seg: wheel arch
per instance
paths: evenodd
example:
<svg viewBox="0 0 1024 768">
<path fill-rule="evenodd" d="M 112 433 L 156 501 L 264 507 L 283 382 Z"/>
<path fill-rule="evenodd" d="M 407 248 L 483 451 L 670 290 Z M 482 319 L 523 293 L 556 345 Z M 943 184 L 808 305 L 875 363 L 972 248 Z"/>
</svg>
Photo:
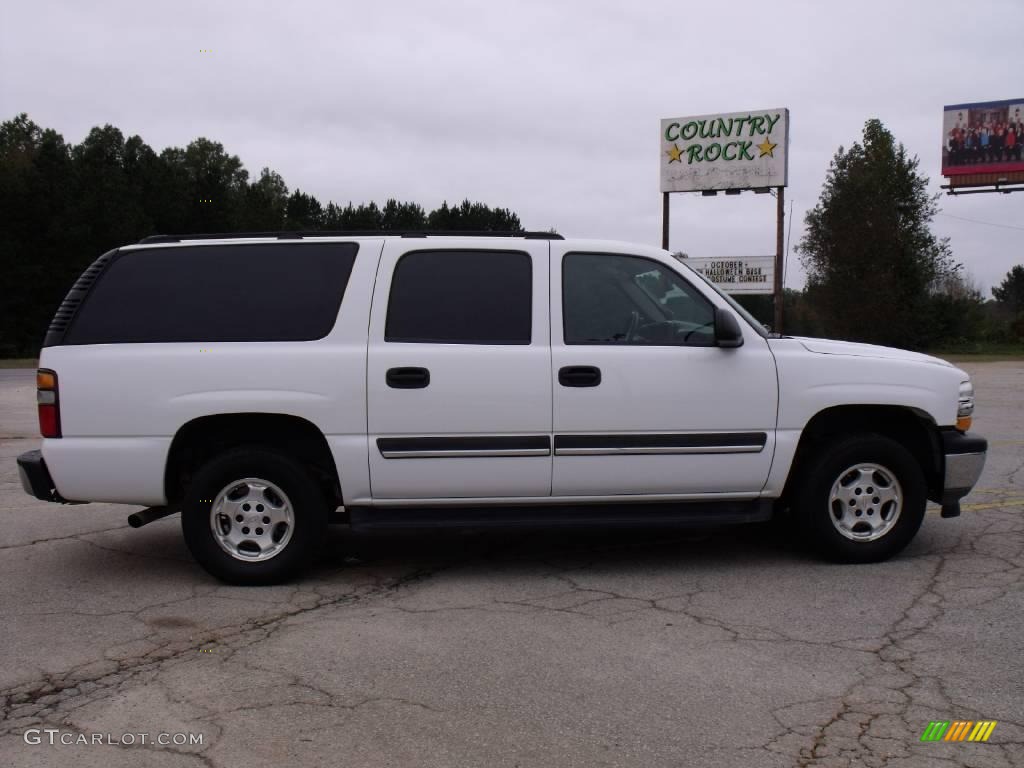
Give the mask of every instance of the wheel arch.
<svg viewBox="0 0 1024 768">
<path fill-rule="evenodd" d="M 304 418 L 289 414 L 258 412 L 204 415 L 185 423 L 176 432 L 169 449 L 164 478 L 165 492 L 169 504 L 177 504 L 182 500 L 187 483 L 196 470 L 215 456 L 244 445 L 254 445 L 280 452 L 302 462 L 313 474 L 322 487 L 328 500 L 336 506 L 341 504 L 340 480 L 336 464 L 325 436 L 316 425 Z"/>
<path fill-rule="evenodd" d="M 943 457 L 938 427 L 930 414 L 918 408 L 906 406 L 865 404 L 852 404 L 828 407 L 816 413 L 802 430 L 783 495 L 784 500 L 792 500 L 795 485 L 820 446 L 834 439 L 856 433 L 873 433 L 889 437 L 907 448 L 917 461 L 924 474 L 930 500 L 937 498 L 942 489 Z"/>
</svg>

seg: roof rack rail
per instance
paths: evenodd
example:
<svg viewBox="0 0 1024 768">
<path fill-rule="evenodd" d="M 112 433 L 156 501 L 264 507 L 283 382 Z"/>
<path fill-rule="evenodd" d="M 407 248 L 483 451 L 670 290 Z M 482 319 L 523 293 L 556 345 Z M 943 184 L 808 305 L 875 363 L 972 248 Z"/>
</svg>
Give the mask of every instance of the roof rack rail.
<svg viewBox="0 0 1024 768">
<path fill-rule="evenodd" d="M 152 235 L 139 240 L 138 244 L 174 243 L 189 240 L 272 238 L 287 240 L 322 237 L 391 236 L 395 237 L 412 238 L 443 236 L 456 237 L 501 237 L 548 240 L 563 240 L 563 236 L 558 233 L 534 231 L 492 231 L 424 230 L 331 230 L 213 233 L 169 235 L 165 234 Z"/>
</svg>

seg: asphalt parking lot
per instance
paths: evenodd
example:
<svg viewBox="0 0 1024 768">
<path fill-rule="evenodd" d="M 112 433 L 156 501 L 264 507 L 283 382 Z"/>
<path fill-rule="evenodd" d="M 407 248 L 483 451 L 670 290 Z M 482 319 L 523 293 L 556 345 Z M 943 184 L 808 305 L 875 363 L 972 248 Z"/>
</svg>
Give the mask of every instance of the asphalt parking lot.
<svg viewBox="0 0 1024 768">
<path fill-rule="evenodd" d="M 136 531 L 127 527 L 128 506 L 59 506 L 33 500 L 20 490 L 14 458 L 37 444 L 32 371 L 0 371 L 0 753 L 6 766 L 438 766 L 894 766 L 1024 766 L 1024 363 L 966 363 L 977 388 L 976 430 L 991 440 L 986 473 L 958 519 L 942 520 L 933 509 L 910 549 L 892 562 L 858 567 L 822 564 L 790 545 L 779 526 L 763 525 L 709 531 L 485 533 L 358 537 L 337 529 L 324 562 L 307 578 L 290 586 L 250 589 L 221 586 L 191 561 L 181 539 L 177 515 Z M 998 720 L 989 743 L 923 743 L 918 739 L 930 720 Z M 153 744 L 159 734 L 201 734 L 203 744 Z"/>
</svg>

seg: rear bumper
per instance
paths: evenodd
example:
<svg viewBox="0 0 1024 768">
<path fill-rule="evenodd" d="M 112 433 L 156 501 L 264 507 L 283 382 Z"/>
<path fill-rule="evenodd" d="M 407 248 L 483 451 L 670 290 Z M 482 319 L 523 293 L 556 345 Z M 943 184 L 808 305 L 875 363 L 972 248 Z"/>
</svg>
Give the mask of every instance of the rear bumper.
<svg viewBox="0 0 1024 768">
<path fill-rule="evenodd" d="M 943 506 L 954 504 L 969 493 L 977 482 L 983 470 L 987 454 L 987 440 L 979 436 L 952 430 L 945 430 L 941 433 L 944 453 L 944 478 L 942 494 L 940 502 Z"/>
<path fill-rule="evenodd" d="M 58 494 L 44 459 L 40 450 L 33 450 L 21 454 L 17 459 L 17 463 L 20 481 L 25 492 L 41 500 L 56 502 L 64 501 Z"/>
</svg>

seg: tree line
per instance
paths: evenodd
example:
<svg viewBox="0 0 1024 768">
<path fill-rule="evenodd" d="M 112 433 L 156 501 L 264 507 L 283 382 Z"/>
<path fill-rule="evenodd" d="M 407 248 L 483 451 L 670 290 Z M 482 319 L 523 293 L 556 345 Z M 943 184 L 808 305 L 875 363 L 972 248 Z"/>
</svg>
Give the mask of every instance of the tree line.
<svg viewBox="0 0 1024 768">
<path fill-rule="evenodd" d="M 220 143 L 202 137 L 182 148 L 170 147 L 158 153 L 137 136 L 126 137 L 114 126 L 94 127 L 80 144 L 68 144 L 59 132 L 38 126 L 25 113 L 0 124 L 0 264 L 5 283 L 0 308 L 0 357 L 36 356 L 50 319 L 73 282 L 90 263 L 107 250 L 158 233 L 196 233 L 297 230 L 435 230 L 523 231 L 518 215 L 507 209 L 467 200 L 428 211 L 417 203 L 389 199 L 383 203 L 321 203 L 316 197 L 297 189 L 291 192 L 280 174 L 266 167 L 252 180 L 238 157 L 228 153 Z"/>
<path fill-rule="evenodd" d="M 523 231 L 514 212 L 467 200 L 428 211 L 415 202 L 325 204 L 296 188 L 292 193 L 280 175 L 267 167 L 252 181 L 239 158 L 226 152 L 222 144 L 203 138 L 157 153 L 138 136 L 126 137 L 114 126 L 94 127 L 80 144 L 68 144 L 58 132 L 40 127 L 23 114 L 0 124 L 0 263 L 5 282 L 0 303 L 0 357 L 35 356 L 51 317 L 71 284 L 96 257 L 108 250 L 152 234 L 298 230 L 448 230 Z M 914 349 L 971 349 L 981 345 L 1020 345 L 1024 340 L 1024 266 L 1015 266 L 987 301 L 952 254 L 949 241 L 934 237 L 930 228 L 940 196 L 927 193 L 928 180 L 908 152 L 878 120 L 867 121 L 861 140 L 835 153 L 816 206 L 807 213 L 797 252 L 808 275 L 805 290 L 784 292 L 784 332 L 868 342 Z M 739 299 L 762 321 L 771 322 L 771 296 L 744 296 Z"/>
</svg>

